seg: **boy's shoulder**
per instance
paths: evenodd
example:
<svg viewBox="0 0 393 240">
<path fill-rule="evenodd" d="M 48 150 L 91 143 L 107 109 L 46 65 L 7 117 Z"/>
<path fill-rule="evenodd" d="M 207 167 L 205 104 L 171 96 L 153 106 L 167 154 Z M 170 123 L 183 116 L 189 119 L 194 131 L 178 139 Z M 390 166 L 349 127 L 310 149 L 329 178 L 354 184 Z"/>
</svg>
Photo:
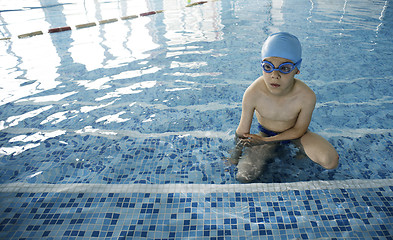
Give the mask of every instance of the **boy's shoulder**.
<svg viewBox="0 0 393 240">
<path fill-rule="evenodd" d="M 305 103 L 306 101 L 308 104 L 315 105 L 316 101 L 316 95 L 314 91 L 305 83 L 302 81 L 298 79 L 295 79 L 296 83 L 296 89 L 294 94 L 298 96 L 300 96 L 301 102 Z"/>
<path fill-rule="evenodd" d="M 265 89 L 266 87 L 265 83 L 263 79 L 263 76 L 261 76 L 255 80 L 254 81 L 248 88 L 250 90 L 258 90 Z"/>
<path fill-rule="evenodd" d="M 315 95 L 314 91 L 305 83 L 302 81 L 296 78 L 295 77 L 295 82 L 296 90 L 300 91 L 305 94 L 308 94 Z"/>
</svg>

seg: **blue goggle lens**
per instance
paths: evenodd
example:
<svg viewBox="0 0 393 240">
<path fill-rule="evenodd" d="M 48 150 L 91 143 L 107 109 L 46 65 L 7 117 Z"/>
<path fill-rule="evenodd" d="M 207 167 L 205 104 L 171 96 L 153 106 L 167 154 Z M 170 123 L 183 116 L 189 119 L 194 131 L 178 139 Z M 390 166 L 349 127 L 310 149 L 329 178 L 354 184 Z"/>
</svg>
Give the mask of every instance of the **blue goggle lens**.
<svg viewBox="0 0 393 240">
<path fill-rule="evenodd" d="M 275 68 L 273 64 L 271 62 L 267 61 L 262 61 L 262 67 L 265 72 L 270 73 L 276 70 L 284 74 L 288 74 L 289 73 L 295 69 L 295 64 L 291 63 L 284 63 L 280 64 L 278 68 Z"/>
</svg>

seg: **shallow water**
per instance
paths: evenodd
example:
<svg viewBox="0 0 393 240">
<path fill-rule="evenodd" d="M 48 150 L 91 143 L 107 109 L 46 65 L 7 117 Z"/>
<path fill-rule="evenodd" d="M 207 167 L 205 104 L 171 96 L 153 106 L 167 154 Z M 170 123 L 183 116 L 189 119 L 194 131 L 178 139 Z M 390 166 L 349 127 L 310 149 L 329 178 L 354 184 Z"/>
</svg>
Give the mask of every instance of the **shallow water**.
<svg viewBox="0 0 393 240">
<path fill-rule="evenodd" d="M 316 1 L 302 1 L 298 3 L 271 1 L 217 1 L 191 7 L 180 1 L 101 1 L 83 3 L 67 1 L 17 2 L 1 3 L 1 37 L 12 39 L 0 41 L 0 130 L 0 182 L 69 183 L 237 183 L 234 177 L 236 169 L 228 163 L 234 133 L 240 118 L 242 93 L 261 73 L 259 58 L 261 44 L 270 33 L 277 31 L 288 31 L 297 35 L 303 46 L 303 60 L 300 78 L 314 90 L 318 99 L 310 129 L 328 139 L 336 148 L 340 156 L 340 167 L 332 171 L 325 170 L 305 158 L 297 159 L 294 146 L 283 147 L 259 181 L 264 182 L 286 182 L 312 180 L 384 179 L 393 177 L 392 148 L 392 73 L 388 65 L 391 60 L 393 49 L 391 44 L 393 15 L 389 1 L 375 1 L 372 7 L 365 1 L 356 2 L 336 1 L 326 4 Z M 164 9 L 162 13 L 77 30 L 75 25 Z M 71 25 L 72 31 L 48 34 L 47 29 Z M 21 39 L 17 35 L 41 30 L 45 34 Z"/>
</svg>

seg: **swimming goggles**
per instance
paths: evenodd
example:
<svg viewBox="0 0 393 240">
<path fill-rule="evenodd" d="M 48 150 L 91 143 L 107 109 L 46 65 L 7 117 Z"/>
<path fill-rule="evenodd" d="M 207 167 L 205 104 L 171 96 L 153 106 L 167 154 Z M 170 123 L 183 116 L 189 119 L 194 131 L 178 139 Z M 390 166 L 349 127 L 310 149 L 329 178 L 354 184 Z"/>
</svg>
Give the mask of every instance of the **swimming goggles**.
<svg viewBox="0 0 393 240">
<path fill-rule="evenodd" d="M 262 65 L 263 70 L 267 73 L 270 73 L 274 71 L 278 71 L 284 74 L 287 74 L 294 70 L 301 62 L 303 60 L 299 60 L 298 62 L 294 64 L 290 62 L 288 62 L 280 64 L 278 68 L 275 68 L 273 64 L 271 62 L 267 61 L 262 61 L 261 65 Z"/>
</svg>

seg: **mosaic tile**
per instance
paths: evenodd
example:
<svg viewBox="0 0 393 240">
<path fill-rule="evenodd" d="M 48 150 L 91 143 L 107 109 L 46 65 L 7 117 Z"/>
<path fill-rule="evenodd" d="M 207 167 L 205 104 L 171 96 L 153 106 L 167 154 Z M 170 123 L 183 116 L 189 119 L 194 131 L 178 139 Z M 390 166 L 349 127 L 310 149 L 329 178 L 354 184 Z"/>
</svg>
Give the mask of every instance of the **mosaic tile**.
<svg viewBox="0 0 393 240">
<path fill-rule="evenodd" d="M 229 187 L 217 186 L 216 190 L 205 184 L 206 192 L 198 192 L 205 186 L 197 186 L 189 192 L 185 189 L 180 189 L 186 185 L 178 185 L 178 192 L 139 192 L 135 187 L 131 193 L 125 189 L 110 193 L 111 186 L 107 186 L 102 192 L 54 192 L 57 186 L 50 191 L 44 192 L 0 192 L 1 208 L 0 237 L 9 239 L 74 238 L 82 239 L 103 238 L 127 239 L 132 238 L 165 239 L 201 238 L 206 239 L 257 239 L 263 237 L 270 239 L 315 239 L 319 238 L 340 239 L 354 238 L 359 239 L 393 239 L 393 185 L 362 188 L 358 186 L 354 188 L 333 188 L 314 190 L 294 190 L 259 192 L 256 185 L 245 191 L 228 191 Z M 80 191 L 80 185 L 75 185 L 74 191 Z M 29 189 L 27 184 L 24 189 Z M 349 181 L 343 185 L 349 185 Z"/>
</svg>

